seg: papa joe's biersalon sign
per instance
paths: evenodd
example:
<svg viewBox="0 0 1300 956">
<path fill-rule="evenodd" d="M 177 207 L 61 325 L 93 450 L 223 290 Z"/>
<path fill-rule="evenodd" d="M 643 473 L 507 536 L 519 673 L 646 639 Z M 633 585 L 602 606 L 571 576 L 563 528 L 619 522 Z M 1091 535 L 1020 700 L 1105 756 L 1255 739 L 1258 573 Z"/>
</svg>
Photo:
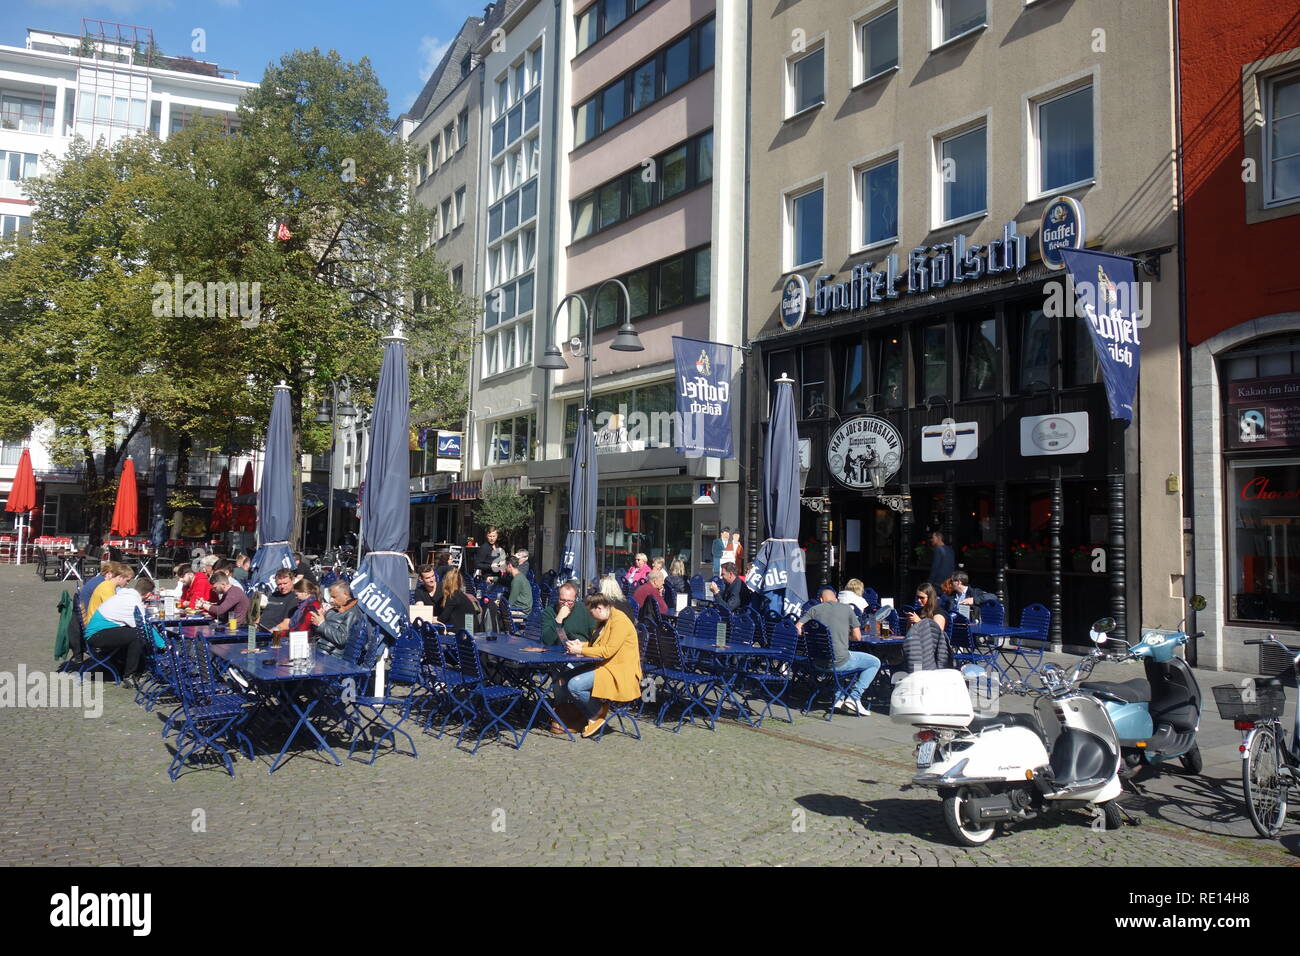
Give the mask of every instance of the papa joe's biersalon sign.
<svg viewBox="0 0 1300 956">
<path fill-rule="evenodd" d="M 876 487 L 871 474 L 883 466 L 882 484 L 888 483 L 898 472 L 903 459 L 903 443 L 899 430 L 886 419 L 874 416 L 861 416 L 844 421 L 831 436 L 827 445 L 827 461 L 831 472 L 841 484 L 853 489 L 870 489 Z"/>
</svg>

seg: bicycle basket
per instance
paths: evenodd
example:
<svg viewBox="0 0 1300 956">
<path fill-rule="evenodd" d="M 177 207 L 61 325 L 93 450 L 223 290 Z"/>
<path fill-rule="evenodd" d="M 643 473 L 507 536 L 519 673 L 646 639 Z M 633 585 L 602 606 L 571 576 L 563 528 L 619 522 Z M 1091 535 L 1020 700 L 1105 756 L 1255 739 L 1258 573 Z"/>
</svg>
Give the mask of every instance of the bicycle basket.
<svg viewBox="0 0 1300 956">
<path fill-rule="evenodd" d="M 1259 645 L 1259 673 L 1264 676 L 1280 678 L 1285 687 L 1297 687 L 1296 671 L 1293 661 L 1298 651 L 1269 641 Z"/>
<path fill-rule="evenodd" d="M 1283 713 L 1285 706 L 1285 690 L 1281 687 L 1261 686 L 1257 685 L 1254 692 L 1255 700 L 1243 701 L 1243 688 L 1239 685 L 1219 685 L 1211 687 L 1221 719 L 1235 721 L 1256 721 L 1280 717 Z"/>
</svg>

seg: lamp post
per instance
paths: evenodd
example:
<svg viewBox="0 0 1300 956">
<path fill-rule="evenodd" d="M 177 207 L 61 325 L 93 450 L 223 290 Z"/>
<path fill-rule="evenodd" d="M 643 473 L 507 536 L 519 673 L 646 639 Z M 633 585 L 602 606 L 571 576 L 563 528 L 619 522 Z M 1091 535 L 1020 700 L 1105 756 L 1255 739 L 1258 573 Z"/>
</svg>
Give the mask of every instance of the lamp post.
<svg viewBox="0 0 1300 956">
<path fill-rule="evenodd" d="M 346 425 L 356 416 L 356 409 L 350 402 L 350 384 L 345 377 L 342 381 L 345 397 L 342 405 L 339 404 L 339 381 L 331 382 L 331 396 L 329 400 L 322 399 L 314 419 L 315 424 L 327 424 L 331 426 L 330 464 L 327 482 L 327 533 L 324 551 L 328 553 L 332 544 L 334 475 L 336 464 L 337 432 L 336 422 Z"/>
</svg>

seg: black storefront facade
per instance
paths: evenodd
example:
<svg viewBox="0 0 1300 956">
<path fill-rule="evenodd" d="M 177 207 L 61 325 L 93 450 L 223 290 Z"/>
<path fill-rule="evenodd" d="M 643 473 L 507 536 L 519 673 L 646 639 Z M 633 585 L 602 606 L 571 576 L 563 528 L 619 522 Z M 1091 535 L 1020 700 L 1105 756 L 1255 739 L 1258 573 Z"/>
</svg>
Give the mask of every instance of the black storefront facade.
<svg viewBox="0 0 1300 956">
<path fill-rule="evenodd" d="M 789 321 L 790 282 L 782 293 L 782 322 L 754 338 L 752 394 L 768 397 L 751 403 L 750 462 L 761 470 L 761 451 L 776 378 L 792 376 L 806 471 L 800 533 L 812 586 L 856 578 L 900 604 L 910 603 L 913 589 L 929 575 L 929 530 L 939 528 L 976 585 L 1000 595 L 1014 622 L 1027 604 L 1040 603 L 1051 610 L 1053 642 L 1078 645 L 1092 619 L 1111 614 L 1123 625 L 1135 600 L 1137 554 L 1136 496 L 1124 478 L 1138 463 L 1125 458 L 1137 443 L 1111 418 L 1088 330 L 1073 314 L 1057 315 L 1049 295 L 1063 277 L 1040 263 L 1025 266 L 1023 243 L 1018 260 L 999 275 L 906 293 L 906 277 L 899 282 L 899 296 L 863 303 L 866 296 L 842 293 L 834 310 L 825 279 L 812 282 L 802 322 Z M 843 432 L 861 432 L 872 417 L 892 426 L 901 442 L 897 461 L 878 492 L 870 481 L 844 479 Z M 750 494 L 750 540 L 762 540 L 757 494 Z M 962 447 L 944 449 L 960 431 Z"/>
</svg>

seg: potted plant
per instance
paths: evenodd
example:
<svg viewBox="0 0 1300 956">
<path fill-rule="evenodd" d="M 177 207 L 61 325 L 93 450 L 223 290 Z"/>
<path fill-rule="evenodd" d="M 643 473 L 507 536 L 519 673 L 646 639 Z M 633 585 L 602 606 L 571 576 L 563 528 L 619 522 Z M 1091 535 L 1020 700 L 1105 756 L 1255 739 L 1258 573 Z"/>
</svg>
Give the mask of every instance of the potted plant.
<svg viewBox="0 0 1300 956">
<path fill-rule="evenodd" d="M 1010 553 L 1013 565 L 1019 570 L 1046 570 L 1047 550 L 1040 543 L 1027 542 L 1012 540 L 1010 547 Z"/>
<path fill-rule="evenodd" d="M 963 564 L 972 567 L 987 568 L 992 566 L 994 557 L 995 549 L 993 544 L 989 542 L 978 542 L 963 546 L 961 550 Z"/>
<path fill-rule="evenodd" d="M 931 545 L 923 542 L 915 546 L 912 552 L 914 565 L 927 568 L 931 565 L 933 550 Z"/>
</svg>

